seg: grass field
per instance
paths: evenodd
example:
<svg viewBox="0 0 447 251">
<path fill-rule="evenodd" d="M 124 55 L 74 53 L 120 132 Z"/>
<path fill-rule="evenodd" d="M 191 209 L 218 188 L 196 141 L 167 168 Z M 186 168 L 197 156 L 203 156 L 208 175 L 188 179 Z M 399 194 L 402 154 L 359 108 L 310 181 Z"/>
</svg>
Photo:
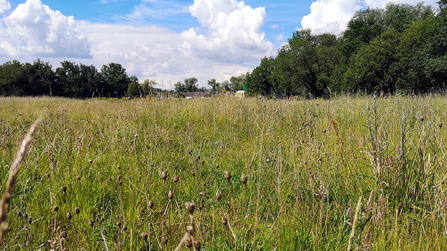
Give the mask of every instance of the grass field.
<svg viewBox="0 0 447 251">
<path fill-rule="evenodd" d="M 7 215 L 9 230 L 0 248 L 4 250 L 160 250 L 187 250 L 187 245 L 209 250 L 447 250 L 446 208 L 447 204 L 446 127 L 447 98 L 438 96 L 373 98 L 343 96 L 329 99 L 281 101 L 253 98 L 241 99 L 228 97 L 201 99 L 82 100 L 39 98 L 0 98 L 0 164 L 1 190 L 3 195 L 9 171 L 21 142 L 32 123 L 39 117 L 43 119 L 21 167 Z"/>
</svg>

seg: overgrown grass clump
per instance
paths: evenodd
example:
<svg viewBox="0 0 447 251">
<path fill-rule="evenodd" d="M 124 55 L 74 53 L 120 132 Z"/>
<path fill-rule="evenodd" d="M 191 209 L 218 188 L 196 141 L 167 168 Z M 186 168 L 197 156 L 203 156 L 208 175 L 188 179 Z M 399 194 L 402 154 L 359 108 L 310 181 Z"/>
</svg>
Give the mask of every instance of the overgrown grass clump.
<svg viewBox="0 0 447 251">
<path fill-rule="evenodd" d="M 0 98 L 0 152 L 2 187 L 3 193 L 9 170 L 21 141 L 35 119 L 42 116 L 43 121 L 25 158 L 9 208 L 8 216 L 9 232 L 0 247 L 5 250 L 17 249 L 92 250 L 168 250 L 204 247 L 208 250 L 339 250 L 443 250 L 447 248 L 446 206 L 447 200 L 445 180 L 447 176 L 445 143 L 447 132 L 443 123 L 446 117 L 447 99 L 438 96 L 373 98 L 344 96 L 326 100 L 279 101 L 254 98 L 245 99 L 229 98 L 153 100 L 148 99 L 120 100 L 82 100 L 39 98 Z"/>
</svg>

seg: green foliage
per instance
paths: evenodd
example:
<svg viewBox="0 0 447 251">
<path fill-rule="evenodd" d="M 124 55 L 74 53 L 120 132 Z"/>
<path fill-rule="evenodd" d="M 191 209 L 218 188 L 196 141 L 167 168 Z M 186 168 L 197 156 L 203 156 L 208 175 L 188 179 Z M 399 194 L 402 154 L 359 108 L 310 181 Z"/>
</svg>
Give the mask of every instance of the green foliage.
<svg viewBox="0 0 447 251">
<path fill-rule="evenodd" d="M 32 65 L 28 64 L 22 65 L 18 60 L 14 60 L 5 63 L 0 66 L 0 92 L 2 96 L 18 96 L 33 95 L 28 92 L 29 86 L 28 72 L 29 72 Z"/>
<path fill-rule="evenodd" d="M 140 95 L 140 84 L 137 82 L 132 82 L 131 83 L 130 82 L 128 86 L 127 95 L 130 97 L 139 97 Z"/>
<path fill-rule="evenodd" d="M 175 90 L 177 93 L 186 92 L 196 92 L 201 90 L 198 87 L 198 81 L 197 79 L 193 77 L 194 78 L 189 78 L 184 80 L 184 83 L 178 82 L 174 85 Z"/>
<path fill-rule="evenodd" d="M 144 96 L 149 95 L 153 95 L 154 92 L 153 89 L 157 84 L 157 82 L 153 80 L 149 79 L 147 79 L 140 85 L 141 91 L 142 91 Z"/>
<path fill-rule="evenodd" d="M 217 82 L 216 79 L 212 78 L 214 79 L 208 80 L 208 84 L 211 88 L 212 91 L 217 91 L 215 90 L 219 89 L 220 85 L 221 84 Z"/>
<path fill-rule="evenodd" d="M 396 79 L 394 75 L 390 73 L 390 66 L 397 61 L 396 55 L 399 42 L 399 34 L 394 30 L 389 30 L 373 40 L 369 45 L 362 46 L 357 55 L 352 61 L 347 70 L 343 82 L 343 90 L 350 90 L 359 91 L 367 93 L 378 93 L 382 92 L 387 93 L 394 92 L 395 84 Z"/>
<path fill-rule="evenodd" d="M 104 65 L 101 70 L 101 74 L 105 83 L 106 87 L 105 94 L 114 97 L 120 97 L 125 95 L 129 84 L 133 81 L 127 76 L 126 71 L 120 64 L 116 63 L 109 63 L 108 65 Z"/>
</svg>

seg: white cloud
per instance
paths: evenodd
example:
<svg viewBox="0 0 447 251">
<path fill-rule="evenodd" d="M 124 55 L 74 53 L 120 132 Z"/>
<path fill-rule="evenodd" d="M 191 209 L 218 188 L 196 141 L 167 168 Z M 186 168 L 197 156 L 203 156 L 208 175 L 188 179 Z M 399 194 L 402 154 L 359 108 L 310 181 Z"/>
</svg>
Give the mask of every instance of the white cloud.
<svg viewBox="0 0 447 251">
<path fill-rule="evenodd" d="M 368 6 L 372 8 L 384 8 L 388 2 L 392 2 L 401 4 L 405 3 L 414 5 L 420 2 L 420 0 L 317 0 L 311 4 L 311 12 L 301 20 L 301 24 L 303 28 L 311 28 L 314 34 L 319 34 L 327 32 L 335 34 L 339 34 L 347 28 L 347 24 L 357 10 L 360 10 L 363 6 Z M 438 7 L 436 3 L 439 0 L 428 0 L 424 2 L 434 7 Z"/>
<path fill-rule="evenodd" d="M 235 0 L 195 0 L 194 5 L 190 6 L 189 11 L 191 15 L 197 18 L 202 27 L 206 29 L 205 33 L 199 34 L 197 29 L 191 28 L 181 34 L 183 40 L 183 50 L 190 52 L 193 57 L 235 62 L 241 62 L 251 60 L 258 60 L 266 55 L 268 56 L 274 53 L 272 43 L 265 38 L 265 33 L 259 29 L 265 24 L 265 9 L 261 7 L 253 9 L 242 1 L 238 2 Z"/>
<path fill-rule="evenodd" d="M 368 6 L 372 8 L 383 8 L 387 6 L 385 5 L 391 2 L 393 3 L 404 4 L 408 4 L 415 5 L 421 2 L 420 0 L 364 0 L 364 3 Z M 438 7 L 438 3 L 437 5 L 438 0 L 426 0 L 422 2 L 424 3 L 424 4 L 433 6 L 434 7 Z"/>
<path fill-rule="evenodd" d="M 278 29 L 276 28 L 279 28 L 279 25 L 275 25 L 277 24 L 273 25 L 270 27 L 272 30 Z"/>
<path fill-rule="evenodd" d="M 232 76 L 245 73 L 252 70 L 239 64 L 220 62 L 215 60 L 197 57 L 192 52 L 182 47 L 182 35 L 160 26 L 146 25 L 114 24 L 106 24 L 92 23 L 85 21 L 79 21 L 78 26 L 89 38 L 93 59 L 83 60 L 77 60 L 77 62 L 88 64 L 93 64 L 99 68 L 103 65 L 112 62 L 120 63 L 125 67 L 129 75 L 135 75 L 139 77 L 140 82 L 148 78 L 156 80 L 161 88 L 173 88 L 174 83 L 190 77 L 197 77 L 201 86 L 206 86 L 206 80 L 216 78 L 219 82 L 228 79 Z"/>
<path fill-rule="evenodd" d="M 281 35 L 275 36 L 275 40 L 278 41 L 280 41 L 284 39 L 284 35 L 283 34 L 279 34 Z"/>
<path fill-rule="evenodd" d="M 313 32 L 317 34 L 327 32 L 338 34 L 345 30 L 348 22 L 354 13 L 362 7 L 358 0 L 318 0 L 312 3 L 311 8 L 311 13 L 302 19 L 301 24 L 303 28 L 311 28 Z"/>
<path fill-rule="evenodd" d="M 5 0 L 0 0 L 0 14 L 2 14 L 10 9 L 11 7 L 9 2 Z"/>
<path fill-rule="evenodd" d="M 17 59 L 23 62 L 31 62 L 38 57 L 49 62 L 55 67 L 59 67 L 61 61 L 68 60 L 88 65 L 92 64 L 99 69 L 104 65 L 113 62 L 122 64 L 130 75 L 136 75 L 140 81 L 149 78 L 156 80 L 161 88 L 172 88 L 175 83 L 191 77 L 197 77 L 201 86 L 206 86 L 207 80 L 214 78 L 218 81 L 223 81 L 250 71 L 265 55 L 269 56 L 274 53 L 273 44 L 266 39 L 264 33 L 259 29 L 265 24 L 265 8 L 253 8 L 235 0 L 198 0 L 189 8 L 189 12 L 198 19 L 202 27 L 190 29 L 182 32 L 175 32 L 162 26 L 113 23 L 93 23 L 86 21 L 75 21 L 73 17 L 67 17 L 36 0 L 28 0 L 8 16 L 0 20 L 0 61 Z"/>
<path fill-rule="evenodd" d="M 10 15 L 0 20 L 4 23 L 0 37 L 3 41 L 1 47 L 4 50 L 11 56 L 16 56 L 22 54 L 38 56 L 57 57 L 90 57 L 89 52 L 90 52 L 87 37 L 77 29 L 76 22 L 72 16 L 68 17 L 61 14 L 61 12 L 52 10 L 47 6 L 42 4 L 40 0 L 27 0 L 24 4 L 20 4 Z"/>
</svg>

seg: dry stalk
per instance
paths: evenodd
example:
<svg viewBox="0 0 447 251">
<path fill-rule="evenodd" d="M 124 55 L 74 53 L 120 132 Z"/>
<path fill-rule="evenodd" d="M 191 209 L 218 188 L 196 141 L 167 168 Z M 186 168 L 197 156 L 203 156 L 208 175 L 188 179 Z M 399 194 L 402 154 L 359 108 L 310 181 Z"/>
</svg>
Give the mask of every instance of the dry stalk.
<svg viewBox="0 0 447 251">
<path fill-rule="evenodd" d="M 362 196 L 360 196 L 356 209 L 352 226 L 352 230 L 349 239 L 348 244 L 347 251 L 350 251 L 351 249 L 352 240 L 355 234 L 355 229 L 358 218 L 358 214 L 361 206 Z"/>
<path fill-rule="evenodd" d="M 34 134 L 41 123 L 43 118 L 39 118 L 34 122 L 29 131 L 25 137 L 18 151 L 15 159 L 9 171 L 9 177 L 7 182 L 6 187 L 5 193 L 1 201 L 0 206 L 0 243 L 3 241 L 8 229 L 8 223 L 6 222 L 7 218 L 7 211 L 8 205 L 11 199 L 20 169 L 20 166 L 23 159 L 33 138 Z"/>
</svg>

